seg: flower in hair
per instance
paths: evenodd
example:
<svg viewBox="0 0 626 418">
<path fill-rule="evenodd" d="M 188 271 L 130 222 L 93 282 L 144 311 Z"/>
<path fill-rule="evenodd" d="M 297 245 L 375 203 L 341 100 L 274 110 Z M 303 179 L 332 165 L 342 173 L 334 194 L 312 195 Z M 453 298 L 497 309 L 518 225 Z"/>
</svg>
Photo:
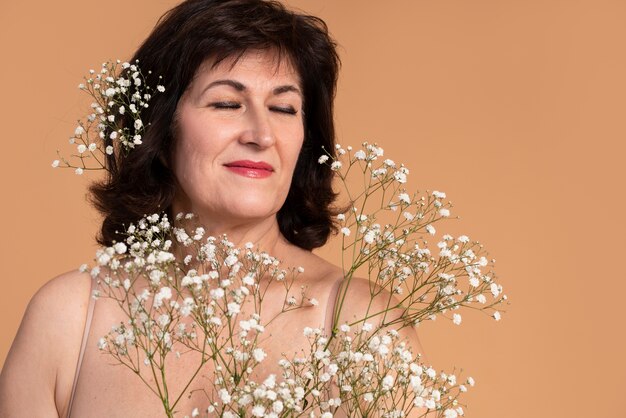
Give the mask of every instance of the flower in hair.
<svg viewBox="0 0 626 418">
<path fill-rule="evenodd" d="M 144 73 L 140 70 L 138 61 L 131 63 L 116 60 L 103 63 L 99 73 L 92 69 L 82 83 L 78 87 L 92 98 L 90 112 L 84 119 L 80 120 L 69 142 L 77 148 L 68 160 L 57 151 L 59 159 L 53 161 L 52 167 L 74 168 L 77 175 L 87 170 L 107 169 L 106 156 L 114 154 L 116 150 L 126 153 L 142 143 L 144 133 L 147 127 L 142 120 L 142 111 L 148 107 L 153 94 L 165 92 L 165 87 L 159 83 L 156 87 L 148 86 Z"/>
</svg>

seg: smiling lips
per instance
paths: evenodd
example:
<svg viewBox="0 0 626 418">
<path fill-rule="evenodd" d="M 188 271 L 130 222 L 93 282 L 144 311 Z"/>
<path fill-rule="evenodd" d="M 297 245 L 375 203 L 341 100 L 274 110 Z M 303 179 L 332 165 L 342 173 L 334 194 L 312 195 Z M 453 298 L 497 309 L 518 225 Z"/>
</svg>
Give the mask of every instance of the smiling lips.
<svg viewBox="0 0 626 418">
<path fill-rule="evenodd" d="M 264 162 L 257 162 L 246 160 L 239 161 L 235 161 L 231 162 L 223 165 L 231 171 L 242 176 L 250 178 L 265 178 L 270 176 L 274 171 L 272 166 Z"/>
</svg>

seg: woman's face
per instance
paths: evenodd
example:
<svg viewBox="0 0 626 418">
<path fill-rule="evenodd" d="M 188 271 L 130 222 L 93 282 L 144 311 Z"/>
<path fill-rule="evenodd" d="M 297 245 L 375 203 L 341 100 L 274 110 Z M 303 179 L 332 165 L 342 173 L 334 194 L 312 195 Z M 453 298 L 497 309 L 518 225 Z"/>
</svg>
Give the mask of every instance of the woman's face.
<svg viewBox="0 0 626 418">
<path fill-rule="evenodd" d="M 238 222 L 267 218 L 274 215 L 285 201 L 304 136 L 302 109 L 303 103 L 302 90 L 298 74 L 287 61 L 277 62 L 275 53 L 268 51 L 249 51 L 231 68 L 233 59 L 226 59 L 213 69 L 211 60 L 202 65 L 178 104 L 173 161 L 173 170 L 180 186 L 173 206 L 174 212 L 193 212 L 208 220 L 220 222 Z"/>
</svg>

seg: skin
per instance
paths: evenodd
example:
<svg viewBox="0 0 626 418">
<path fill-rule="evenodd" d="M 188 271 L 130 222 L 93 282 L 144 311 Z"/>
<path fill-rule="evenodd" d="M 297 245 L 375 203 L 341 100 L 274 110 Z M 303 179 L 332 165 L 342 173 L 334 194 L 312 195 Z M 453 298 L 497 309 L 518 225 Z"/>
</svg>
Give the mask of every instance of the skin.
<svg viewBox="0 0 626 418">
<path fill-rule="evenodd" d="M 180 186 L 173 206 L 174 212 L 194 212 L 210 235 L 225 234 L 237 244 L 252 242 L 290 266 L 303 266 L 305 272 L 297 278 L 294 295 L 300 297 L 300 289 L 319 300 L 320 304 L 283 314 L 265 328 L 267 337 L 261 345 L 269 355 L 252 377 L 281 372 L 275 365 L 283 354 L 294 354 L 307 345 L 302 333 L 304 326 L 323 327 L 327 324 L 331 291 L 342 275 L 341 270 L 313 254 L 289 243 L 281 234 L 275 216 L 285 200 L 304 136 L 299 75 L 287 61 L 278 62 L 273 52 L 252 51 L 247 53 L 231 68 L 232 61 L 226 60 L 212 70 L 208 61 L 200 69 L 178 104 L 176 142 L 172 168 Z M 73 271 L 54 278 L 39 290 L 29 304 L 0 376 L 0 416 L 66 417 L 86 314 L 90 288 L 90 276 Z M 101 298 L 97 302 L 74 403 L 73 415 L 96 417 L 147 417 L 162 416 L 162 406 L 129 369 L 109 365 L 111 359 L 97 352 L 97 340 L 108 332 L 112 324 L 125 319 L 115 302 Z M 339 323 L 343 323 L 364 315 L 370 298 L 368 281 L 353 279 Z M 168 386 L 173 394 L 181 391 L 198 359 L 191 354 L 169 360 Z M 227 167 L 229 163 L 241 160 L 262 161 L 272 166 L 272 174 L 261 179 L 240 174 Z M 271 318 L 280 312 L 285 296 L 283 286 L 271 286 L 265 297 L 264 314 Z M 189 414 L 192 408 L 206 406 L 208 400 L 199 392 L 194 392 L 190 398 L 184 397 L 178 406 L 183 415 Z M 417 336 L 412 330 L 404 332 L 416 352 L 422 352 Z M 386 307 L 387 299 L 374 300 L 374 306 Z"/>
</svg>

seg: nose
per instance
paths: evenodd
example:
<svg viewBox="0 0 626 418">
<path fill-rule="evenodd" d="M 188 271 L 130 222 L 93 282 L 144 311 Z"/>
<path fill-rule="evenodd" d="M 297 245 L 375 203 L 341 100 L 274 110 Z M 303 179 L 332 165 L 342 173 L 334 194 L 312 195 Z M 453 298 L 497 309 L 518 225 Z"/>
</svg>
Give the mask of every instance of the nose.
<svg viewBox="0 0 626 418">
<path fill-rule="evenodd" d="M 240 142 L 247 145 L 254 145 L 260 148 L 267 148 L 273 145 L 276 139 L 270 118 L 269 110 L 262 107 L 250 107 L 246 115 L 246 127 L 240 137 Z"/>
</svg>

